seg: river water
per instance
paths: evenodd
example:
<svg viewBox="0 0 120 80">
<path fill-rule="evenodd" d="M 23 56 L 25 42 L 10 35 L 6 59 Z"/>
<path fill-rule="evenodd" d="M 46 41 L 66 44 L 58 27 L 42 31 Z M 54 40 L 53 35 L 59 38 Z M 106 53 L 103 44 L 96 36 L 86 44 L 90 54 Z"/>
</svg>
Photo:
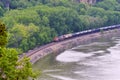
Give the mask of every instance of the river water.
<svg viewBox="0 0 120 80">
<path fill-rule="evenodd" d="M 64 52 L 58 55 L 57 56 L 53 54 L 46 57 L 42 60 L 38 61 L 34 66 L 34 69 L 40 70 L 42 71 L 42 75 L 36 80 L 120 80 L 120 37 L 114 37 L 109 40 L 104 40 L 96 42 L 91 43 L 86 45 L 81 45 L 71 49 L 67 50 Z"/>
</svg>

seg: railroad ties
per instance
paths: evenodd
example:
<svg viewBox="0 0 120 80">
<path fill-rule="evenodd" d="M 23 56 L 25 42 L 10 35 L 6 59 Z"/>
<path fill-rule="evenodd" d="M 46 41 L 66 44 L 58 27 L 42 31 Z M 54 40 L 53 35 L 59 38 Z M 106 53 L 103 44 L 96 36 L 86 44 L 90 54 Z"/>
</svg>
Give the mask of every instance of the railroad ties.
<svg viewBox="0 0 120 80">
<path fill-rule="evenodd" d="M 29 51 L 30 52 L 25 53 L 26 56 L 30 58 L 30 62 L 33 64 L 39 60 L 40 59 L 44 57 L 49 54 L 53 53 L 57 54 L 62 52 L 66 50 L 67 49 L 69 49 L 76 46 L 90 43 L 101 39 L 101 38 L 108 37 L 106 38 L 111 37 L 118 34 L 119 36 L 120 32 L 120 29 L 113 29 L 115 30 L 105 31 L 104 34 L 101 34 L 101 32 L 93 33 L 81 36 L 75 37 L 65 40 L 58 42 L 54 42 L 44 45 L 40 47 L 38 47 L 34 49 Z"/>
</svg>

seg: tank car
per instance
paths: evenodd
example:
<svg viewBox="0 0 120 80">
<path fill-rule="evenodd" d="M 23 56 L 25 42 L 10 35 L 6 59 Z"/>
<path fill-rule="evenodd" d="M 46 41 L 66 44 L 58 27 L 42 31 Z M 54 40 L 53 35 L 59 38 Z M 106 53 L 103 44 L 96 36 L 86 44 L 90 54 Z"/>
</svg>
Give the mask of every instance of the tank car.
<svg viewBox="0 0 120 80">
<path fill-rule="evenodd" d="M 80 32 L 75 32 L 77 33 L 73 33 L 72 36 L 75 37 L 80 35 Z"/>
<path fill-rule="evenodd" d="M 111 26 L 103 27 L 100 28 L 87 30 L 74 33 L 68 34 L 63 35 L 58 37 L 55 37 L 53 41 L 58 42 L 59 41 L 63 41 L 61 40 L 67 39 L 73 37 L 84 35 L 92 33 L 94 33 L 102 31 L 106 31 L 111 29 L 120 28 L 120 24 Z"/>
<path fill-rule="evenodd" d="M 63 38 L 67 39 L 73 36 L 71 35 L 73 34 L 67 34 L 63 36 L 65 37 Z"/>
</svg>

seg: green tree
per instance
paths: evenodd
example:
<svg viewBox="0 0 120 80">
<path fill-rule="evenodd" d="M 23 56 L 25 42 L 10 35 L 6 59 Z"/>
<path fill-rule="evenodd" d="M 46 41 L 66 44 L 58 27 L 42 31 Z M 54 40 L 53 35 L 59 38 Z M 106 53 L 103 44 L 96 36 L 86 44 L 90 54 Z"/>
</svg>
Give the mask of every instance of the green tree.
<svg viewBox="0 0 120 80">
<path fill-rule="evenodd" d="M 106 10 L 118 10 L 116 11 L 120 10 L 120 6 L 118 1 L 117 3 L 117 0 L 104 0 L 95 5 L 98 7 L 104 8 Z"/>
<path fill-rule="evenodd" d="M 111 25 L 120 24 L 120 6 L 119 2 L 120 0 L 97 0 L 97 3 L 94 5 L 90 5 L 82 3 L 76 3 L 76 0 L 9 0 L 9 5 L 10 11 L 4 12 L 6 11 L 4 8 L 7 0 L 0 0 L 0 7 L 1 5 L 0 11 L 1 19 L 3 20 L 7 27 L 8 32 L 9 30 L 8 38 L 9 36 L 8 47 L 17 48 L 21 49 L 24 52 L 30 49 L 32 49 L 36 46 L 38 46 L 43 45 L 52 41 L 56 34 L 57 35 L 61 35 L 69 33 L 76 32 L 88 29 L 101 27 L 102 26 L 106 26 Z"/>
<path fill-rule="evenodd" d="M 6 45 L 7 41 L 7 36 L 6 29 L 5 25 L 0 22 L 0 46 L 2 47 Z"/>
<path fill-rule="evenodd" d="M 29 62 L 29 58 L 25 57 L 21 58 L 18 57 L 18 53 L 15 49 L 5 48 L 5 46 L 7 42 L 7 37 L 6 28 L 4 24 L 0 23 L 0 80 L 28 80 L 29 78 L 33 78 L 37 77 L 37 73 L 35 71 L 35 73 L 33 72 L 31 63 Z"/>
</svg>

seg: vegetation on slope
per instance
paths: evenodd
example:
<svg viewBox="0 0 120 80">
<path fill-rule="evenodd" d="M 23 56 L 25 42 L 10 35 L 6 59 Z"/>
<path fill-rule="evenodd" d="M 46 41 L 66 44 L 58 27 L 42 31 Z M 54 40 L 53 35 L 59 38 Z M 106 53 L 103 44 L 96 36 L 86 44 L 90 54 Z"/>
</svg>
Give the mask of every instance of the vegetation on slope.
<svg viewBox="0 0 120 80">
<path fill-rule="evenodd" d="M 5 25 L 0 22 L 0 80 L 28 80 L 30 78 L 35 78 L 37 75 L 36 71 L 35 73 L 33 72 L 31 63 L 30 63 L 28 58 L 25 57 L 21 59 L 18 61 L 19 57 L 18 59 L 18 53 L 15 49 L 7 48 L 5 47 L 7 42 L 7 36 L 6 29 Z"/>
<path fill-rule="evenodd" d="M 119 24 L 120 22 L 120 13 L 119 8 L 120 10 L 120 5 L 119 0 L 98 0 L 98 3 L 94 4 L 96 5 L 91 5 L 80 3 L 73 2 L 73 0 L 28 0 L 1 0 L 0 3 L 1 6 L 0 11 L 1 20 L 5 23 L 9 32 L 9 42 L 7 46 L 10 47 L 17 48 L 23 51 L 26 51 L 35 47 L 36 46 L 43 45 L 52 41 L 52 39 L 56 36 L 63 35 L 63 34 L 75 32 L 89 29 L 96 28 L 104 26 Z"/>
</svg>

